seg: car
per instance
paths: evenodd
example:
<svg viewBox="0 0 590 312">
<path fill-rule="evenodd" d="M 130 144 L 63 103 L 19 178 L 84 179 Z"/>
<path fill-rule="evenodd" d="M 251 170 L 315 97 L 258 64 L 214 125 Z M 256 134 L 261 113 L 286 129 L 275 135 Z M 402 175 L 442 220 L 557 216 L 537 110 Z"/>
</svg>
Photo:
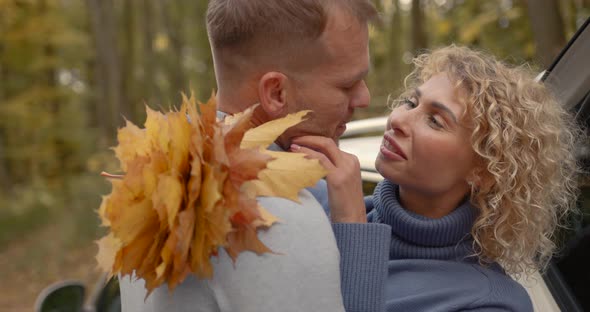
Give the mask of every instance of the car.
<svg viewBox="0 0 590 312">
<path fill-rule="evenodd" d="M 535 311 L 590 311 L 590 274 L 587 265 L 590 261 L 590 220 L 579 220 L 570 226 L 575 230 L 565 247 L 563 253 L 553 258 L 544 274 L 537 272 L 528 279 L 517 279 L 526 289 L 533 303 Z M 580 28 L 550 67 L 536 77 L 545 83 L 556 95 L 567 109 L 573 113 L 578 121 L 590 130 L 590 51 L 590 18 Z M 356 155 L 360 163 L 364 191 L 366 195 L 371 194 L 375 185 L 384 178 L 376 171 L 374 162 L 379 150 L 388 117 L 376 117 L 349 122 L 346 130 L 339 142 L 339 146 L 343 151 Z M 577 154 L 586 171 L 590 173 L 590 148 L 587 143 L 580 146 Z M 590 182 L 587 178 L 580 200 L 581 206 L 586 208 L 585 215 L 590 215 Z"/>
<path fill-rule="evenodd" d="M 56 282 L 43 289 L 41 293 L 37 296 L 34 307 L 34 312 L 70 311 L 85 312 L 121 312 L 121 301 L 119 289 L 119 283 L 116 277 L 110 277 L 105 273 L 100 276 L 93 289 L 88 289 L 80 280 L 65 280 Z M 90 290 L 89 294 L 86 290 Z"/>
</svg>

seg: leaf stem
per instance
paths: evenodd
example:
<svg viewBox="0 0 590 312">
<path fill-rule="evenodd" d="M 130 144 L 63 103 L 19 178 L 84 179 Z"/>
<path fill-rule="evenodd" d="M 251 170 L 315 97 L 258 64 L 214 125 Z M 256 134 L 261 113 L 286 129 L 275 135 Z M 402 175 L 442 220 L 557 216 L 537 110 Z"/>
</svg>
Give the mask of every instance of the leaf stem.
<svg viewBox="0 0 590 312">
<path fill-rule="evenodd" d="M 123 179 L 124 177 L 124 175 L 117 175 L 108 173 L 104 171 L 100 173 L 100 175 L 107 178 L 116 179 Z"/>
</svg>

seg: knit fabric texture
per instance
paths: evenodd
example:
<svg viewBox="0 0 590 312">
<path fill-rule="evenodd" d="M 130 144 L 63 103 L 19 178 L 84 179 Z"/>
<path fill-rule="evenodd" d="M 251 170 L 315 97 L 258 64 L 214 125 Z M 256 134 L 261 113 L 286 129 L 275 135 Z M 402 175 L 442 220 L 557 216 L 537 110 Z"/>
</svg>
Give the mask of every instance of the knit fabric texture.
<svg viewBox="0 0 590 312">
<path fill-rule="evenodd" d="M 369 222 L 389 225 L 391 229 L 391 240 L 388 253 L 387 276 L 384 287 L 385 311 L 533 311 L 532 304 L 525 288 L 505 274 L 499 264 L 481 265 L 473 249 L 473 240 L 470 231 L 478 211 L 465 199 L 451 214 L 439 219 L 428 218 L 411 212 L 403 208 L 398 199 L 399 190 L 398 186 L 384 179 L 377 187 L 372 198 L 368 203 L 373 208 L 368 217 Z"/>
</svg>

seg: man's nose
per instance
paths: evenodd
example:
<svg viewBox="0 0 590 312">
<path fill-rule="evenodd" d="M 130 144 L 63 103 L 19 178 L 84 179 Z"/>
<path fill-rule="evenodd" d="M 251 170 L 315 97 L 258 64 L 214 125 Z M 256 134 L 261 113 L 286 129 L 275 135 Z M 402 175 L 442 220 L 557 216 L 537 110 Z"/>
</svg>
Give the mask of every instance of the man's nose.
<svg viewBox="0 0 590 312">
<path fill-rule="evenodd" d="M 370 93 L 366 84 L 364 80 L 361 80 L 357 85 L 355 88 L 352 99 L 351 98 L 350 106 L 353 108 L 365 108 L 369 106 L 370 100 Z"/>
</svg>

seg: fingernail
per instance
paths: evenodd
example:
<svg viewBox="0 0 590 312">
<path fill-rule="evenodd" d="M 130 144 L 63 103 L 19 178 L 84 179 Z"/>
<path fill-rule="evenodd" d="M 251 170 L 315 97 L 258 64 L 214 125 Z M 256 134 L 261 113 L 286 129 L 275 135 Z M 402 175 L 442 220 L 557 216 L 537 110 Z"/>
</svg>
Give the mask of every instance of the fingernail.
<svg viewBox="0 0 590 312">
<path fill-rule="evenodd" d="M 297 151 L 302 147 L 296 144 L 291 144 L 290 149 L 290 150 L 295 151 Z"/>
</svg>

